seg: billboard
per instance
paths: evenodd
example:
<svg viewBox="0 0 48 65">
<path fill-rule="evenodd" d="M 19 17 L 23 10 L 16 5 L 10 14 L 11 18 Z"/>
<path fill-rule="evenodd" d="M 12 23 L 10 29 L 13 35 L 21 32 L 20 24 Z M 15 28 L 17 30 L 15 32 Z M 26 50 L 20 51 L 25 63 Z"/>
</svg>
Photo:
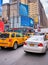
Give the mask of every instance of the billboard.
<svg viewBox="0 0 48 65">
<path fill-rule="evenodd" d="M 0 0 L 0 6 L 2 6 L 2 1 L 4 0 Z"/>
<path fill-rule="evenodd" d="M 1 20 L 0 23 L 0 32 L 4 32 L 4 24 Z"/>
<path fill-rule="evenodd" d="M 4 0 L 0 0 L 0 17 L 2 14 L 2 1 Z"/>
<path fill-rule="evenodd" d="M 24 16 L 28 16 L 28 5 L 27 5 L 20 3 L 19 6 L 19 14 Z"/>
<path fill-rule="evenodd" d="M 9 0 L 3 0 L 3 4 L 8 3 L 9 3 Z"/>
<path fill-rule="evenodd" d="M 26 27 L 30 26 L 28 27 L 34 27 L 34 20 L 31 18 L 25 16 L 21 16 L 21 26 L 28 26 Z"/>
</svg>

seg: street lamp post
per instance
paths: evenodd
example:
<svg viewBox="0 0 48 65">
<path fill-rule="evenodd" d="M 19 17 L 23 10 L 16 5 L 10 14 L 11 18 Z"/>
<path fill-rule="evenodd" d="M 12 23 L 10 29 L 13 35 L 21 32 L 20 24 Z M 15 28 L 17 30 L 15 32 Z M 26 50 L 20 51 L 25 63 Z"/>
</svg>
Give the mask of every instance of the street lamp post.
<svg viewBox="0 0 48 65">
<path fill-rule="evenodd" d="M 17 24 L 19 21 L 19 0 L 17 0 Z"/>
<path fill-rule="evenodd" d="M 14 27 L 14 11 L 13 13 L 13 29 Z"/>
</svg>

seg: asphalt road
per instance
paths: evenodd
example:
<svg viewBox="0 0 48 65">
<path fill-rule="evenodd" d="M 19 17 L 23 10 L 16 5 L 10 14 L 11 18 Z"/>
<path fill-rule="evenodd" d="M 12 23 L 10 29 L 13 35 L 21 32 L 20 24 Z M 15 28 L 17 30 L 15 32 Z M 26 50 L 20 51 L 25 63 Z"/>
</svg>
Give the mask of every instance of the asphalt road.
<svg viewBox="0 0 48 65">
<path fill-rule="evenodd" d="M 26 54 L 23 49 L 23 47 L 19 47 L 17 50 L 5 49 L 0 50 L 0 65 L 48 65 L 48 50 L 47 52 L 44 56 L 44 54 L 41 54 L 29 53 Z"/>
</svg>

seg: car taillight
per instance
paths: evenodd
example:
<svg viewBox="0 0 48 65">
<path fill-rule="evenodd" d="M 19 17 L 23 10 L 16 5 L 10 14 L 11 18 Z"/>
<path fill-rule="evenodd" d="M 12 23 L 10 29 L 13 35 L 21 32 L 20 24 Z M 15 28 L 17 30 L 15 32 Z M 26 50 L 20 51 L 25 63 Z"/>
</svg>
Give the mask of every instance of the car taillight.
<svg viewBox="0 0 48 65">
<path fill-rule="evenodd" d="M 27 45 L 26 41 L 25 43 L 24 41 L 24 45 Z"/>
<path fill-rule="evenodd" d="M 43 44 L 41 43 L 38 44 L 39 47 L 43 47 Z"/>
<path fill-rule="evenodd" d="M 12 39 L 9 39 L 9 42 L 12 42 Z"/>
</svg>

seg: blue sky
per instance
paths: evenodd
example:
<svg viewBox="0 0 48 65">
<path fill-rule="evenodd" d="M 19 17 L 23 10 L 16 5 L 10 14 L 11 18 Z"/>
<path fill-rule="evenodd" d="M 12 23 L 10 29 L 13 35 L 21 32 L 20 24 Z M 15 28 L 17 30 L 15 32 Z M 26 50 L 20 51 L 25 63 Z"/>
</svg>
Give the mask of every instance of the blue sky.
<svg viewBox="0 0 48 65">
<path fill-rule="evenodd" d="M 48 17 L 48 0 L 41 0 L 42 3 L 44 7 L 47 17 Z M 3 3 L 9 3 L 9 0 L 3 0 Z M 1 1 L 2 0 L 0 0 L 0 1 Z M 1 4 L 1 3 L 0 2 L 0 4 Z M 0 6 L 0 8 L 1 8 L 1 7 Z"/>
</svg>

